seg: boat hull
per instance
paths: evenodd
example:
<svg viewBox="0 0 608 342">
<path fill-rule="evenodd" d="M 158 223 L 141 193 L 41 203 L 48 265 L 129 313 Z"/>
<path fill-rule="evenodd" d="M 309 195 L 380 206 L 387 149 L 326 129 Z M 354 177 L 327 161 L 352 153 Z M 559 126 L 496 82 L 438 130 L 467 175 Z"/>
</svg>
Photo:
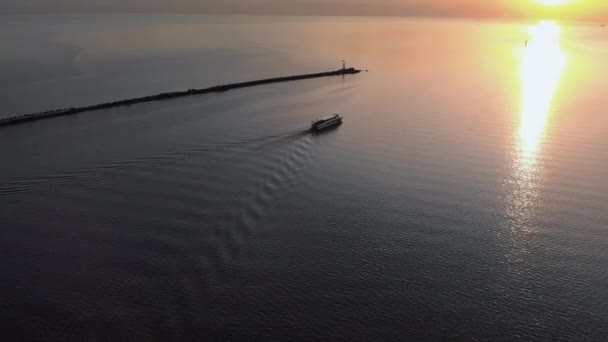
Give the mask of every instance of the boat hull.
<svg viewBox="0 0 608 342">
<path fill-rule="evenodd" d="M 314 122 L 313 123 L 310 129 L 311 132 L 318 132 L 326 130 L 332 128 L 334 128 L 342 124 L 342 117 L 337 114 L 335 114 L 335 115 L 326 119 L 319 120 Z"/>
<path fill-rule="evenodd" d="M 342 120 L 339 120 L 329 124 L 317 127 L 312 127 L 310 130 L 311 132 L 316 133 L 328 130 L 337 128 L 339 126 L 343 124 Z"/>
</svg>

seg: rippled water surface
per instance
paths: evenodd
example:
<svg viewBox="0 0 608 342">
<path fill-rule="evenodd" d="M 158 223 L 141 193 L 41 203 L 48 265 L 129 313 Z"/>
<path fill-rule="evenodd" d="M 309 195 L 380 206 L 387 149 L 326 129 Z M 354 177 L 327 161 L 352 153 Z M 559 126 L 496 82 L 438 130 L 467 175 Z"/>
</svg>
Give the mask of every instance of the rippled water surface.
<svg viewBox="0 0 608 342">
<path fill-rule="evenodd" d="M 8 340 L 315 340 L 454 340 L 601 341 L 608 332 L 608 151 L 605 87 L 608 76 L 608 30 L 591 25 L 538 22 L 522 23 L 415 19 L 162 16 L 5 16 L 0 23 L 0 113 L 4 116 L 252 79 L 335 69 L 342 59 L 370 71 L 356 76 L 308 80 L 145 104 L 0 128 L 0 203 L 1 233 L 0 334 Z M 311 120 L 337 111 L 346 119 L 341 127 L 317 136 L 304 132 Z"/>
</svg>

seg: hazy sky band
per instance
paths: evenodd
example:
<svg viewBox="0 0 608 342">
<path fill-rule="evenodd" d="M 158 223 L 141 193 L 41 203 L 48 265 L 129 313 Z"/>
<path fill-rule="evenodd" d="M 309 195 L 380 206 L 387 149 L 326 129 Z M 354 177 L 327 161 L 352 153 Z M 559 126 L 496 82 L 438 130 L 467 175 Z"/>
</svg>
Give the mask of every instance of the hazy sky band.
<svg viewBox="0 0 608 342">
<path fill-rule="evenodd" d="M 161 0 L 3 0 L 0 6 L 0 13 L 21 14 L 46 13 L 123 13 L 127 12 L 144 13 L 158 13 L 267 14 L 318 15 L 385 15 L 418 16 L 425 15 L 481 17 L 552 17 L 568 19 L 595 19 L 608 18 L 608 1 L 600 0 L 577 0 L 572 6 L 552 7 L 538 5 L 534 0 L 175 0 L 171 1 Z"/>
</svg>

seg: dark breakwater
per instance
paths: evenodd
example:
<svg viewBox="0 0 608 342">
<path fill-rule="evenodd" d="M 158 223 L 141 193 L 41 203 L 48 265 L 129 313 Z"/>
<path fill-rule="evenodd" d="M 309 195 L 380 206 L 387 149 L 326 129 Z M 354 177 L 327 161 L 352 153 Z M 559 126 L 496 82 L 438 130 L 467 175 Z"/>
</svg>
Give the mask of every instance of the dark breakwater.
<svg viewBox="0 0 608 342">
<path fill-rule="evenodd" d="M 340 76 L 357 74 L 362 71 L 354 68 L 345 68 L 340 70 L 318 73 L 288 76 L 237 83 L 216 86 L 200 89 L 190 89 L 186 91 L 168 92 L 150 96 L 134 98 L 82 107 L 73 107 L 42 112 L 37 113 L 27 114 L 0 119 L 0 126 L 11 125 L 54 117 L 60 116 L 71 115 L 85 112 L 131 105 L 148 102 L 164 100 L 188 96 L 224 92 L 231 90 L 268 84 L 334 76 Z"/>
</svg>

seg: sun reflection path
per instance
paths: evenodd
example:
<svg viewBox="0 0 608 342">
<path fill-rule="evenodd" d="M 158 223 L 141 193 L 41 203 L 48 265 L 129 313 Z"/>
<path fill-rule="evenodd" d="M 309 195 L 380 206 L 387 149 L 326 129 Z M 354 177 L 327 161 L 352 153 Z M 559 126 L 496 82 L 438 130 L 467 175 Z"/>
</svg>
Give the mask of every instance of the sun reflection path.
<svg viewBox="0 0 608 342">
<path fill-rule="evenodd" d="M 530 39 L 522 54 L 520 75 L 522 87 L 522 103 L 519 134 L 521 149 L 526 160 L 536 161 L 547 119 L 550 113 L 554 95 L 566 63 L 566 57 L 560 46 L 560 28 L 553 22 L 545 21 L 529 29 Z"/>
<path fill-rule="evenodd" d="M 560 45 L 560 27 L 553 21 L 544 21 L 528 29 L 529 39 L 522 51 L 520 64 L 521 96 L 521 106 L 518 131 L 513 149 L 513 165 L 507 185 L 507 214 L 511 224 L 512 238 L 518 239 L 532 231 L 531 221 L 540 201 L 539 190 L 539 183 L 542 179 L 543 174 L 542 165 L 543 143 L 545 139 L 545 130 L 551 111 L 555 93 L 558 86 L 567 62 L 567 58 Z"/>
</svg>

